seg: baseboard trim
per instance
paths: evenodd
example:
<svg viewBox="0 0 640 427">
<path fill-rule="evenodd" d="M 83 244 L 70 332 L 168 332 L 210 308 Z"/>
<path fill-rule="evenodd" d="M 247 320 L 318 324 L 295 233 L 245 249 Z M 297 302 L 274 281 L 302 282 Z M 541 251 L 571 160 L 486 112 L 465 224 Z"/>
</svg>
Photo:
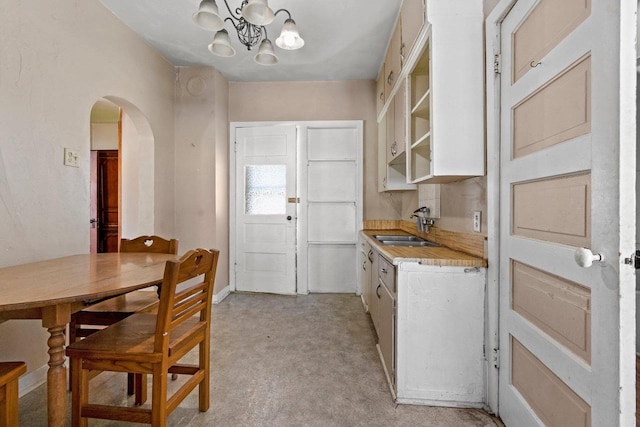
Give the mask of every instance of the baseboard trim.
<svg viewBox="0 0 640 427">
<path fill-rule="evenodd" d="M 231 292 L 231 288 L 228 284 L 226 287 L 222 289 L 223 290 L 213 295 L 213 304 L 218 304 L 222 302 Z"/>
<path fill-rule="evenodd" d="M 49 366 L 46 364 L 33 371 L 26 374 L 19 378 L 19 398 L 34 390 L 41 385 L 46 383 L 47 379 L 47 374 Z"/>
</svg>

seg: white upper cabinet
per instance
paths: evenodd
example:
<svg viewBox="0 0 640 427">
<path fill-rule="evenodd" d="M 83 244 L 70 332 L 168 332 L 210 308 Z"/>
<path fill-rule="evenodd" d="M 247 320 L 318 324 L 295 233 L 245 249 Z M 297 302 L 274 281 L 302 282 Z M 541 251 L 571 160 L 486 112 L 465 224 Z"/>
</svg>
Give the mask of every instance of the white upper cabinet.
<svg viewBox="0 0 640 427">
<path fill-rule="evenodd" d="M 406 173 L 404 178 L 408 184 L 451 182 L 485 174 L 484 125 L 484 88 L 483 11 L 482 0 L 457 0 L 453 2 L 445 2 L 438 0 L 426 0 L 426 5 L 420 0 L 404 0 L 398 23 L 401 35 L 400 51 L 402 67 L 391 88 L 387 88 L 378 120 L 385 120 L 393 102 L 395 117 L 405 117 L 404 142 L 406 146 Z M 402 96 L 407 102 L 395 102 L 397 96 Z M 391 44 L 385 60 L 390 59 Z M 399 106 L 407 110 L 397 112 Z M 420 22 L 426 14 L 426 21 Z"/>
<path fill-rule="evenodd" d="M 400 53 L 404 64 L 416 41 L 425 21 L 425 0 L 404 0 L 400 11 L 401 29 L 402 39 Z"/>
<path fill-rule="evenodd" d="M 458 0 L 454 2 L 428 1 L 427 16 L 430 25 L 411 68 L 411 93 L 413 97 L 411 119 L 413 123 L 428 120 L 429 132 L 414 128 L 410 134 L 411 154 L 409 158 L 410 183 L 424 182 L 437 183 L 454 181 L 485 174 L 484 127 L 484 95 L 483 20 L 482 0 Z M 426 69 L 429 90 L 423 90 L 426 82 L 420 82 Z"/>
</svg>

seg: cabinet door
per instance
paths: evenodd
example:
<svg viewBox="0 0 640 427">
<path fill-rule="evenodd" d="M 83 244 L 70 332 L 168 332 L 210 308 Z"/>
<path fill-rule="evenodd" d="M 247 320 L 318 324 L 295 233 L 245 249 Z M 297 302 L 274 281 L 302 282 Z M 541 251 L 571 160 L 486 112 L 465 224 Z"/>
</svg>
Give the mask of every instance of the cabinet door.
<svg viewBox="0 0 640 427">
<path fill-rule="evenodd" d="M 400 55 L 401 41 L 401 29 L 400 20 L 398 20 L 386 54 L 385 61 L 385 99 L 389 99 L 392 90 L 395 85 L 401 69 L 401 59 Z"/>
<path fill-rule="evenodd" d="M 425 20 L 425 0 L 404 0 L 401 9 L 401 16 L 402 28 L 401 26 L 402 38 L 401 49 L 400 53 L 404 64 L 404 59 L 405 61 L 413 47 Z"/>
<path fill-rule="evenodd" d="M 404 81 L 400 83 L 400 87 L 394 98 L 394 114 L 395 118 L 394 123 L 394 146 L 392 147 L 391 154 L 393 158 L 397 157 L 405 152 L 406 146 L 406 86 Z"/>
<path fill-rule="evenodd" d="M 386 147 L 386 118 L 383 118 L 378 124 L 378 148 L 377 152 L 378 156 L 378 192 L 382 192 L 387 191 L 387 170 Z"/>
<path fill-rule="evenodd" d="M 386 154 L 385 158 L 387 163 L 391 161 L 395 157 L 391 154 L 395 148 L 397 144 L 394 145 L 395 139 L 395 97 L 390 103 L 385 115 L 386 125 Z"/>
<path fill-rule="evenodd" d="M 371 256 L 372 252 L 369 243 L 364 242 L 362 246 L 361 255 L 361 290 L 365 304 L 368 311 L 370 306 L 371 294 Z"/>
<path fill-rule="evenodd" d="M 379 255 L 374 253 L 372 266 L 370 303 L 369 308 L 370 315 L 376 331 L 379 336 L 379 326 L 380 322 L 379 317 L 379 299 L 378 295 L 380 295 L 381 289 L 383 287 L 380 282 L 377 273 L 379 264 L 378 259 Z"/>
<path fill-rule="evenodd" d="M 378 308 L 379 314 L 378 343 L 383 361 L 385 367 L 391 383 L 395 387 L 395 318 L 394 311 L 395 301 L 388 289 L 384 286 L 380 286 L 378 293 Z"/>
<path fill-rule="evenodd" d="M 386 100 L 385 95 L 385 81 L 386 77 L 385 70 L 385 66 L 383 62 L 380 72 L 380 74 L 376 83 L 376 96 L 377 116 L 379 116 L 382 109 Z"/>
</svg>

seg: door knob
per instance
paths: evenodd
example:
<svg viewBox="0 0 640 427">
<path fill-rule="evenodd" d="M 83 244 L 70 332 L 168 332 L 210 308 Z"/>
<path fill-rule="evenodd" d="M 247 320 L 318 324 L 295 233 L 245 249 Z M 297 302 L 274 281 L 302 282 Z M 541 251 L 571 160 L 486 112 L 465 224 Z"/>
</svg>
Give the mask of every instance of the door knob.
<svg viewBox="0 0 640 427">
<path fill-rule="evenodd" d="M 286 219 L 290 221 L 291 219 L 292 221 L 292 216 L 287 216 Z"/>
<path fill-rule="evenodd" d="M 594 254 L 590 249 L 586 248 L 578 248 L 575 252 L 574 257 L 576 262 L 580 267 L 587 268 L 591 267 L 594 261 L 600 262 L 604 260 L 604 256 L 601 254 Z"/>
</svg>

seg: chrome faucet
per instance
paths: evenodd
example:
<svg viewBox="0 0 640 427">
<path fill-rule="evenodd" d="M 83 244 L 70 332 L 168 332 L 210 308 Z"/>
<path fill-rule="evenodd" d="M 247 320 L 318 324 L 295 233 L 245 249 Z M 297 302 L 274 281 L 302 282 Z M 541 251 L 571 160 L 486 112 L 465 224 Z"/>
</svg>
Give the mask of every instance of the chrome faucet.
<svg viewBox="0 0 640 427">
<path fill-rule="evenodd" d="M 428 217 L 430 214 L 430 209 L 425 206 L 419 208 L 414 211 L 410 218 L 416 218 L 417 231 L 422 232 L 429 233 L 429 226 L 434 226 L 434 219 Z"/>
</svg>

